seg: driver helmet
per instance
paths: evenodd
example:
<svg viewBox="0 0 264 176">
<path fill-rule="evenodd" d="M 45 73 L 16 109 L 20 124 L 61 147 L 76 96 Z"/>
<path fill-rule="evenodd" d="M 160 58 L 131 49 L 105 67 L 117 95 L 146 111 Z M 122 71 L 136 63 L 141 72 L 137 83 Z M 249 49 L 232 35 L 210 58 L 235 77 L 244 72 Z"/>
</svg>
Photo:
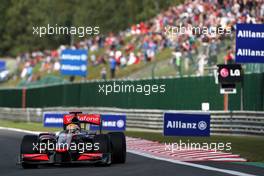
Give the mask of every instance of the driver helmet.
<svg viewBox="0 0 264 176">
<path fill-rule="evenodd" d="M 79 131 L 80 129 L 80 127 L 76 124 L 69 124 L 66 128 L 69 132 L 70 133 L 75 133 Z"/>
</svg>

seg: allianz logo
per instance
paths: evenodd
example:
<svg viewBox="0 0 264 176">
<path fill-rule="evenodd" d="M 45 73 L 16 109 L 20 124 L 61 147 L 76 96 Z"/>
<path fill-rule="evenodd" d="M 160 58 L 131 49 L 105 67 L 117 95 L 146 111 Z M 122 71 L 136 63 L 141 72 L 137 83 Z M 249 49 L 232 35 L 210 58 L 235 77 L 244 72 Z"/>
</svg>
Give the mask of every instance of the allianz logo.
<svg viewBox="0 0 264 176">
<path fill-rule="evenodd" d="M 75 60 L 80 61 L 78 60 L 85 61 L 87 60 L 87 55 L 83 54 L 81 55 L 67 54 L 62 54 L 61 58 L 65 60 Z"/>
<path fill-rule="evenodd" d="M 50 117 L 45 119 L 45 123 L 63 123 L 63 118 L 60 118 Z"/>
<path fill-rule="evenodd" d="M 103 127 L 114 127 L 123 128 L 125 124 L 124 120 L 120 120 L 116 121 L 103 121 L 102 124 Z"/>
<path fill-rule="evenodd" d="M 205 130 L 207 127 L 207 123 L 204 121 L 200 121 L 197 123 L 190 122 L 174 121 L 168 121 L 166 125 L 166 128 L 170 128 L 185 129 L 196 129 L 198 128 L 200 130 Z"/>
</svg>

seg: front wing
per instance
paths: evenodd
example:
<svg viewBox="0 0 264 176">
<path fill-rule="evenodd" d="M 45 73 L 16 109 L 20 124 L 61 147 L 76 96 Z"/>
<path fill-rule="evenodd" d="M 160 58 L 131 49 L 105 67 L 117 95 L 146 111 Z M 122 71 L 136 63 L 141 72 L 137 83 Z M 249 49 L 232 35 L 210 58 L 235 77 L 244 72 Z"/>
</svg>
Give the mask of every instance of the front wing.
<svg viewBox="0 0 264 176">
<path fill-rule="evenodd" d="M 109 153 L 86 153 L 78 154 L 78 156 L 72 156 L 71 153 L 67 152 L 66 153 L 62 153 L 44 154 L 23 154 L 19 156 L 18 163 L 19 164 L 25 163 L 30 164 L 35 164 L 39 165 L 44 164 L 98 164 L 96 163 L 103 164 L 111 164 L 111 154 Z"/>
</svg>

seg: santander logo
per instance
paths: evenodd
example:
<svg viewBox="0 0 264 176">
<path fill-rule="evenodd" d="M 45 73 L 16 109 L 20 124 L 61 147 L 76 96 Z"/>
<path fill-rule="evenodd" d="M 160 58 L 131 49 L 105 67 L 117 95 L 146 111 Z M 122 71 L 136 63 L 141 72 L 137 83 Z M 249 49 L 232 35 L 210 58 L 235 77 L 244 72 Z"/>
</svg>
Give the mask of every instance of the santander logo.
<svg viewBox="0 0 264 176">
<path fill-rule="evenodd" d="M 229 72 L 228 69 L 224 68 L 223 67 L 220 71 L 221 78 L 222 77 L 224 77 L 225 78 L 229 76 Z"/>
</svg>

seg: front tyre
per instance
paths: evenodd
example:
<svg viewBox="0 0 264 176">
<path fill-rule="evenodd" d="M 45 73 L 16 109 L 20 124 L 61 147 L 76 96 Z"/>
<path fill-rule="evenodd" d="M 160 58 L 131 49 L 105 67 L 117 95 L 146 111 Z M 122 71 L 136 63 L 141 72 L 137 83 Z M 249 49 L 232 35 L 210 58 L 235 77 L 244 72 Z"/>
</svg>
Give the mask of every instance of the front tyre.
<svg viewBox="0 0 264 176">
<path fill-rule="evenodd" d="M 39 142 L 39 137 L 35 135 L 25 135 L 22 140 L 20 148 L 20 156 L 22 156 L 22 154 L 35 154 L 39 153 L 38 150 L 34 150 L 34 145 L 32 144 L 36 144 L 35 145 Z M 31 164 L 25 163 L 23 160 L 22 163 L 22 167 L 25 169 L 36 168 L 39 166 L 36 164 Z"/>
<path fill-rule="evenodd" d="M 111 142 L 112 154 L 112 163 L 125 163 L 126 159 L 126 141 L 124 133 L 120 132 L 113 132 L 109 133 L 109 134 Z"/>
<path fill-rule="evenodd" d="M 97 152 L 102 153 L 108 155 L 110 155 L 109 157 L 107 157 L 105 161 L 103 162 L 105 163 L 97 163 L 96 166 L 110 166 L 112 162 L 111 157 L 110 152 L 111 154 L 111 145 L 109 135 L 105 134 L 99 134 L 94 137 L 94 144 L 96 143 L 98 144 L 97 149 L 99 150 L 94 150 L 94 152 Z"/>
</svg>

